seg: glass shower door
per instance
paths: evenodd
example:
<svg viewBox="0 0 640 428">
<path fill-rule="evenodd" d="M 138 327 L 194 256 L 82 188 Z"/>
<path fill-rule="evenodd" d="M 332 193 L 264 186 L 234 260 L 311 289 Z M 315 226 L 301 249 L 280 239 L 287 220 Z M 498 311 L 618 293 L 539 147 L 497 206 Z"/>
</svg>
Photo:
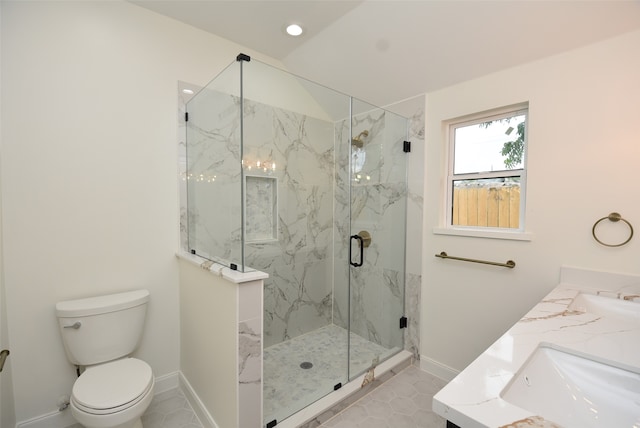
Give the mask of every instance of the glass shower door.
<svg viewBox="0 0 640 428">
<path fill-rule="evenodd" d="M 347 354 L 348 334 L 346 329 L 334 325 L 332 272 L 334 263 L 333 222 L 335 161 L 336 157 L 336 124 L 349 123 L 350 97 L 252 59 L 243 65 L 242 156 L 242 172 L 244 181 L 245 237 L 245 257 L 247 266 L 268 273 L 270 277 L 264 280 L 263 323 L 263 421 L 265 426 L 272 426 L 334 391 L 348 380 Z"/>
<path fill-rule="evenodd" d="M 406 209 L 407 187 L 407 155 L 404 151 L 404 142 L 407 137 L 408 119 L 357 100 L 353 100 L 352 111 L 350 157 L 349 305 L 350 342 L 349 347 L 349 377 L 353 379 L 403 349 L 403 331 L 400 327 L 400 320 L 404 313 Z"/>
</svg>

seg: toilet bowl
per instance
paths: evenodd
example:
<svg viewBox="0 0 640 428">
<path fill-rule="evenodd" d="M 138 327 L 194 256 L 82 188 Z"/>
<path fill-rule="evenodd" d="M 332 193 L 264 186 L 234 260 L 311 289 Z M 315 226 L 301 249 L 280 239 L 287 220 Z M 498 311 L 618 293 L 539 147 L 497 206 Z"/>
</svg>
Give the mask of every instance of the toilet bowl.
<svg viewBox="0 0 640 428">
<path fill-rule="evenodd" d="M 70 403 L 71 412 L 77 422 L 87 428 L 142 428 L 141 417 L 149 405 L 153 397 L 154 387 L 154 379 L 151 368 L 146 362 L 133 358 L 127 358 L 120 360 L 114 361 L 87 368 L 83 374 L 78 378 L 73 387 Z"/>
<path fill-rule="evenodd" d="M 76 366 L 81 373 L 73 385 L 69 406 L 76 421 L 87 428 L 143 428 L 141 418 L 151 402 L 154 392 L 154 376 L 151 368 L 146 362 L 130 356 L 138 346 L 142 335 L 149 294 L 148 290 L 136 290 L 128 292 L 60 302 L 56 306 L 56 312 L 65 350 L 69 361 Z"/>
</svg>

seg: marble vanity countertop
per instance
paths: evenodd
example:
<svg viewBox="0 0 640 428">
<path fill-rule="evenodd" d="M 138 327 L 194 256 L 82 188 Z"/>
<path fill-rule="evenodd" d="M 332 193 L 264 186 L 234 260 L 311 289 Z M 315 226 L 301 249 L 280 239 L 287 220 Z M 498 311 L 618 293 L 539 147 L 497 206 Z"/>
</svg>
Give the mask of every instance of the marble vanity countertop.
<svg viewBox="0 0 640 428">
<path fill-rule="evenodd" d="M 600 360 L 631 368 L 640 368 L 640 322 L 597 315 L 590 313 L 567 309 L 579 293 L 592 294 L 640 303 L 640 276 L 615 274 L 608 280 L 606 274 L 599 272 L 589 275 L 587 271 L 571 268 L 568 275 L 562 275 L 560 284 L 437 394 L 433 397 L 433 411 L 462 428 L 491 427 L 558 427 L 558 425 L 504 400 L 500 394 L 539 345 L 545 344 L 596 357 Z"/>
</svg>

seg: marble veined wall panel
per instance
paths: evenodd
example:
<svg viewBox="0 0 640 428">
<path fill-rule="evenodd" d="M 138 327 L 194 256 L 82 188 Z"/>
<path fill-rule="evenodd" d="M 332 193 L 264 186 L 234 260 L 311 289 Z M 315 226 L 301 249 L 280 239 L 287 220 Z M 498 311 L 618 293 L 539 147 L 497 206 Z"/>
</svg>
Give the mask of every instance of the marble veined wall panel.
<svg viewBox="0 0 640 428">
<path fill-rule="evenodd" d="M 423 233 L 422 225 L 423 211 L 425 125 L 424 97 L 419 97 L 408 102 L 414 106 L 409 108 L 412 113 L 410 117 L 409 142 L 411 140 L 411 152 L 408 158 L 408 192 L 407 215 L 407 235 L 405 305 L 405 314 L 408 319 L 408 327 L 404 332 L 404 349 L 413 353 L 415 359 L 420 360 L 420 345 L 419 336 L 422 274 L 421 270 Z"/>
<path fill-rule="evenodd" d="M 269 346 L 327 325 L 331 322 L 332 285 L 331 281 L 332 255 L 333 157 L 333 124 L 300 114 L 255 103 L 249 102 L 245 108 L 245 172 L 250 164 L 253 174 L 277 178 L 277 240 L 273 242 L 246 243 L 246 263 L 253 268 L 269 273 L 269 278 L 265 280 L 264 299 L 264 347 Z M 261 167 L 256 166 L 259 160 Z"/>
<path fill-rule="evenodd" d="M 336 122 L 334 132 L 335 144 L 335 159 L 336 167 L 334 173 L 334 202 L 333 207 L 334 211 L 333 226 L 334 259 L 333 280 L 333 324 L 348 329 L 349 299 L 349 256 L 348 251 L 350 232 L 350 161 L 349 157 L 351 136 L 348 121 Z"/>
<path fill-rule="evenodd" d="M 225 264 L 231 262 L 241 264 L 241 215 L 240 124 L 239 100 L 235 97 L 208 89 L 204 89 L 189 102 L 188 109 L 186 160 L 187 166 L 188 209 L 189 249 L 194 249 L 202 256 L 219 261 Z"/>
<path fill-rule="evenodd" d="M 404 307 L 404 227 L 407 191 L 406 184 L 406 154 L 401 150 L 407 131 L 407 120 L 398 120 L 395 115 L 379 110 L 373 111 L 353 118 L 353 135 L 357 135 L 366 130 L 369 134 L 360 138 L 364 141 L 362 149 L 353 147 L 352 164 L 348 166 L 350 141 L 349 124 L 345 122 L 336 125 L 336 138 L 340 143 L 336 151 L 338 161 L 345 165 L 335 171 L 336 181 L 334 219 L 335 241 L 334 308 L 333 323 L 346 327 L 349 308 L 348 278 L 349 236 L 362 231 L 368 231 L 372 237 L 371 245 L 364 250 L 364 266 L 351 269 L 350 299 L 351 307 L 350 325 L 353 332 L 387 348 L 402 347 L 403 335 L 399 329 L 398 322 Z M 360 156 L 359 162 L 354 156 Z"/>
<path fill-rule="evenodd" d="M 241 160 L 239 143 L 240 121 L 239 100 L 235 97 L 213 91 L 199 93 L 197 101 L 189 104 L 190 117 L 187 123 L 188 147 L 180 146 L 180 157 L 186 157 L 190 176 L 183 175 L 188 191 L 189 210 L 181 206 L 181 228 L 189 229 L 190 246 L 206 257 L 238 262 L 241 242 L 240 164 L 250 184 L 246 189 L 247 207 L 247 244 L 245 248 L 246 266 L 269 273 L 270 277 L 265 283 L 264 314 L 265 347 L 331 323 L 331 300 L 333 175 L 333 123 L 247 100 L 243 105 L 244 145 Z M 270 241 L 267 231 L 273 233 Z"/>
</svg>

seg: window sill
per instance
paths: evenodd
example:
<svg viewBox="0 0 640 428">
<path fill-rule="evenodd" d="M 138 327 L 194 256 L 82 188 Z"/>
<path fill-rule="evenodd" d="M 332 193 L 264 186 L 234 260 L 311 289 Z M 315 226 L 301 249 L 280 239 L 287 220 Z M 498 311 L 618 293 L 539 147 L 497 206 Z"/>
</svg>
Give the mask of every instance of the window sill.
<svg viewBox="0 0 640 428">
<path fill-rule="evenodd" d="M 433 229 L 433 234 L 440 235 L 460 236 L 469 237 L 485 238 L 510 240 L 527 241 L 533 241 L 533 233 L 525 232 L 490 230 L 469 229 L 455 228 L 444 228 L 438 227 Z"/>
</svg>

